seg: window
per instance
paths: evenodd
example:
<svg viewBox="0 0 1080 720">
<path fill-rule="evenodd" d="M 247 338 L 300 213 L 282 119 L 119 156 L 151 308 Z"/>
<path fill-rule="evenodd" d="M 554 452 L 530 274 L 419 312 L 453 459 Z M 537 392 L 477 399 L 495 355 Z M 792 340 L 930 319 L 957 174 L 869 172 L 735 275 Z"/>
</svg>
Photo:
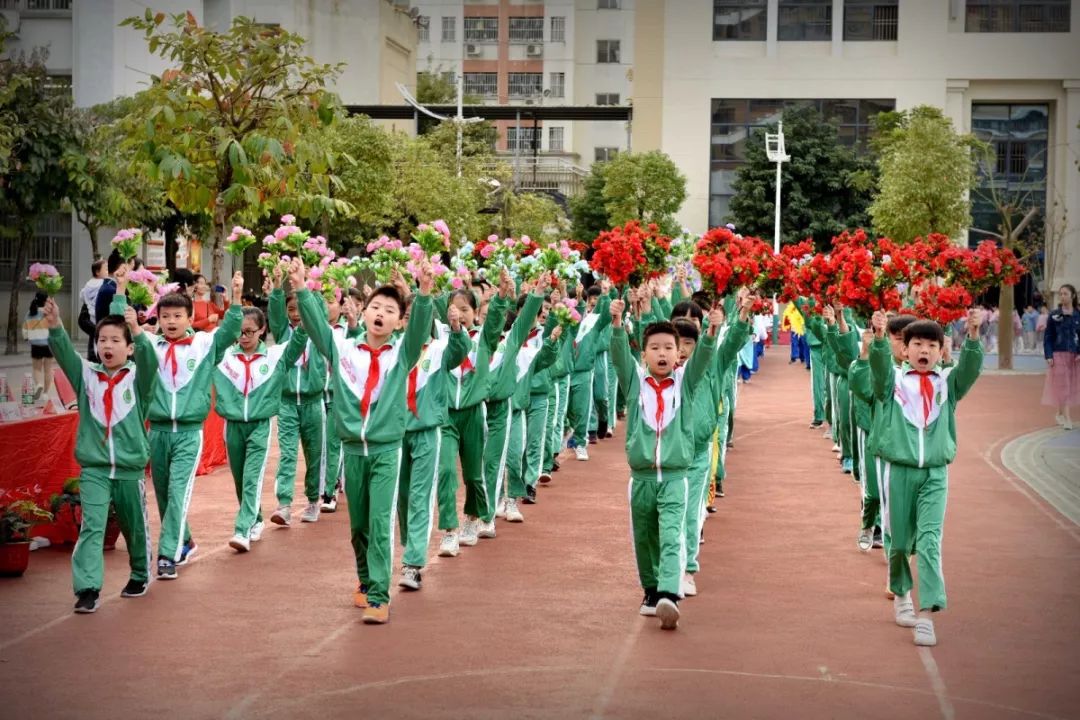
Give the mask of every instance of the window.
<svg viewBox="0 0 1080 720">
<path fill-rule="evenodd" d="M 898 0 L 844 0 L 844 41 L 896 41 L 898 24 Z"/>
<path fill-rule="evenodd" d="M 1070 0 L 1045 0 L 1041 2 L 1030 0 L 966 0 L 966 10 L 965 31 L 972 33 L 1060 32 L 1070 32 Z"/>
<path fill-rule="evenodd" d="M 498 86 L 497 73 L 491 72 L 465 72 L 463 76 L 463 94 L 485 96 L 497 96 Z"/>
<path fill-rule="evenodd" d="M 507 149 L 510 151 L 533 152 L 536 147 L 534 129 L 533 127 L 511 127 L 507 129 Z"/>
<path fill-rule="evenodd" d="M 550 42 L 565 42 L 565 17 L 561 16 L 552 16 L 550 19 Z"/>
<path fill-rule="evenodd" d="M 551 72 L 550 75 L 549 88 L 551 97 L 561 98 L 565 96 L 565 72 Z"/>
<path fill-rule="evenodd" d="M 767 25 L 767 0 L 714 0 L 713 27 L 713 41 L 731 40 L 765 41 Z"/>
<path fill-rule="evenodd" d="M 542 73 L 510 72 L 508 75 L 508 94 L 512 97 L 530 97 L 542 94 Z"/>
<path fill-rule="evenodd" d="M 456 89 L 457 83 L 457 74 L 453 71 L 442 71 L 441 74 L 442 79 L 447 83 L 455 87 Z"/>
<path fill-rule="evenodd" d="M 620 0 L 598 0 L 598 9 L 620 9 Z"/>
<path fill-rule="evenodd" d="M 426 16 L 419 16 L 417 19 L 417 23 L 418 41 L 430 41 L 430 32 L 429 28 L 430 22 L 430 17 Z"/>
<path fill-rule="evenodd" d="M 46 91 L 52 94 L 69 97 L 72 96 L 72 75 L 59 75 L 49 74 L 46 79 L 44 86 Z"/>
<path fill-rule="evenodd" d="M 549 151 L 556 152 L 561 152 L 564 148 L 564 128 L 560 127 L 549 127 L 549 138 L 548 145 Z"/>
<path fill-rule="evenodd" d="M 596 96 L 596 106 L 610 106 L 619 105 L 620 101 L 620 95 L 617 93 L 598 93 Z"/>
<path fill-rule="evenodd" d="M 29 13 L 32 17 L 35 13 L 44 15 L 59 16 L 70 16 L 71 10 L 71 0 L 0 0 L 0 10 L 12 10 Z"/>
<path fill-rule="evenodd" d="M 511 17 L 509 20 L 509 42 L 524 43 L 543 43 L 543 17 Z"/>
<path fill-rule="evenodd" d="M 597 63 L 620 63 L 620 40 L 597 40 Z"/>
<path fill-rule="evenodd" d="M 444 16 L 442 19 L 442 31 L 441 38 L 442 42 L 456 42 L 456 17 L 452 16 Z"/>
<path fill-rule="evenodd" d="M 497 42 L 498 38 L 498 17 L 466 17 L 464 20 L 464 38 L 466 42 Z"/>
<path fill-rule="evenodd" d="M 616 147 L 595 147 L 594 160 L 596 162 L 606 162 L 612 160 L 620 149 Z"/>
<path fill-rule="evenodd" d="M 54 265 L 61 275 L 71 279 L 72 243 L 72 214 L 68 213 L 55 213 L 43 216 L 37 220 L 27 259 L 28 263 L 40 262 Z M 17 238 L 0 237 L 0 281 L 11 282 L 14 277 Z M 19 269 L 25 274 L 26 267 Z"/>
<path fill-rule="evenodd" d="M 831 22 L 832 0 L 779 0 L 778 41 L 831 41 Z"/>
</svg>

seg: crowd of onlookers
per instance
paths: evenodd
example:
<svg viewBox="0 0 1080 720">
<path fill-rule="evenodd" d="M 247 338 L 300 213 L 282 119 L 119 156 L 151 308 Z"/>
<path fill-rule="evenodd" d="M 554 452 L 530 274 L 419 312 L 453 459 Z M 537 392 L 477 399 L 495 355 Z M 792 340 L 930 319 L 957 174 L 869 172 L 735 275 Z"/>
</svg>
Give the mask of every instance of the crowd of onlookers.
<svg viewBox="0 0 1080 720">
<path fill-rule="evenodd" d="M 1040 296 L 1025 306 L 1022 313 L 1019 309 L 1014 309 L 1012 315 L 1013 337 L 1013 351 L 1017 353 L 1042 353 L 1046 328 L 1050 310 Z M 1001 320 L 999 308 L 994 305 L 986 304 L 981 306 L 984 311 L 980 335 L 986 352 L 997 352 L 999 348 L 999 332 Z M 961 346 L 966 332 L 966 320 L 962 318 L 951 324 L 950 329 L 954 346 Z"/>
</svg>

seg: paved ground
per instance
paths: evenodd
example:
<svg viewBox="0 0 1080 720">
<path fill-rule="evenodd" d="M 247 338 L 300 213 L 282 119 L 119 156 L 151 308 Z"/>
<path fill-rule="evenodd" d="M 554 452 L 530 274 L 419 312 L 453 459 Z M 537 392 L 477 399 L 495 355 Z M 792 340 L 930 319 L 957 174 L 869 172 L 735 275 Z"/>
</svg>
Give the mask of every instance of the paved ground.
<svg viewBox="0 0 1080 720">
<path fill-rule="evenodd" d="M 629 539 L 625 467 L 619 438 L 594 447 L 590 463 L 567 463 L 520 526 L 498 525 L 499 536 L 450 559 L 433 559 L 421 594 L 394 594 L 389 626 L 364 627 L 351 603 L 352 577 L 344 511 L 311 525 L 270 531 L 249 555 L 238 556 L 225 547 L 235 503 L 229 478 L 221 471 L 199 480 L 191 520 L 202 554 L 174 583 L 156 583 L 144 599 L 120 600 L 127 556 L 109 552 L 105 606 L 94 616 L 72 616 L 68 557 L 57 549 L 37 552 L 25 578 L 0 582 L 0 692 L 6 717 L 256 717 L 325 718 L 357 714 L 414 718 L 698 718 L 1065 718 L 1078 716 L 1080 690 L 1075 665 L 1080 627 L 1080 531 L 1001 465 L 1000 449 L 1008 440 L 1046 425 L 1047 415 L 1036 403 L 1041 377 L 984 377 L 960 407 L 960 454 L 954 468 L 943 552 L 951 605 L 937 620 L 940 644 L 931 651 L 912 646 L 910 632 L 893 625 L 882 556 L 857 552 L 858 490 L 839 470 L 821 433 L 807 429 L 807 374 L 773 351 L 752 384 L 742 391 L 727 497 L 706 525 L 698 597 L 684 601 L 680 630 L 667 634 L 636 614 L 639 597 Z"/>
<path fill-rule="evenodd" d="M 1053 427 L 1026 434 L 1011 441 L 1001 451 L 1002 462 L 1008 469 L 1021 478 L 1062 514 L 1071 519 L 1073 523 L 1080 524 L 1080 429 L 1066 431 L 1058 427 Z"/>
</svg>

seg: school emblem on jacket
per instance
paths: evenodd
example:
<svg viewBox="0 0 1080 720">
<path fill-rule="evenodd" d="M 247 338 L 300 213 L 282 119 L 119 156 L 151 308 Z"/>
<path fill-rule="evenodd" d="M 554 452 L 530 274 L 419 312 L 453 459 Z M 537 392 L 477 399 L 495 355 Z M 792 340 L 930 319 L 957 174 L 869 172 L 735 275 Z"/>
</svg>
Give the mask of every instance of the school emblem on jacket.
<svg viewBox="0 0 1080 720">
<path fill-rule="evenodd" d="M 420 367 L 422 372 L 430 372 L 431 362 L 430 358 L 425 356 L 425 357 L 421 363 Z"/>
<path fill-rule="evenodd" d="M 264 375 L 268 374 L 269 370 L 269 365 L 264 363 L 260 365 L 259 370 L 262 375 Z"/>
<path fill-rule="evenodd" d="M 194 371 L 196 364 L 196 362 L 194 358 L 189 358 L 187 361 L 187 367 L 189 371 Z"/>
<path fill-rule="evenodd" d="M 133 395 L 131 389 L 125 389 L 123 396 L 123 401 L 129 404 L 133 402 Z"/>
</svg>

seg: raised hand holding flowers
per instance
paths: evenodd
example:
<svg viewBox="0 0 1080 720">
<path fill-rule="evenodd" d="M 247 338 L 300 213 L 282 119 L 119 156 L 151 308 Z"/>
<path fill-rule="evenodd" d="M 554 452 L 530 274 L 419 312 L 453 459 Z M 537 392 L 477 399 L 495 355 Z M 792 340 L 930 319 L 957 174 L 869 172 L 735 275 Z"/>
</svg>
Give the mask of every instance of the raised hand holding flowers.
<svg viewBox="0 0 1080 720">
<path fill-rule="evenodd" d="M 160 279 L 157 275 L 144 268 L 127 272 L 124 278 L 126 282 L 126 293 L 129 303 L 134 306 L 150 307 L 156 303 L 156 289 Z"/>
<path fill-rule="evenodd" d="M 38 288 L 48 296 L 54 296 L 59 293 L 62 288 L 63 282 L 63 278 L 59 273 L 55 267 L 49 264 L 38 263 L 34 263 L 29 267 L 28 279 L 35 283 Z"/>
<path fill-rule="evenodd" d="M 129 261 L 137 256 L 142 246 L 142 230 L 138 228 L 130 228 L 121 230 L 115 235 L 111 241 L 113 247 L 124 261 Z"/>
<path fill-rule="evenodd" d="M 236 256 L 241 256 L 245 250 L 255 244 L 256 239 L 253 233 L 249 230 L 240 226 L 235 226 L 230 234 L 226 239 L 226 244 L 225 249 L 232 254 Z"/>
<path fill-rule="evenodd" d="M 417 232 L 412 234 L 412 238 L 424 251 L 428 256 L 437 255 L 450 250 L 451 233 L 445 221 L 440 219 L 428 224 L 420 224 L 417 228 Z"/>
</svg>

